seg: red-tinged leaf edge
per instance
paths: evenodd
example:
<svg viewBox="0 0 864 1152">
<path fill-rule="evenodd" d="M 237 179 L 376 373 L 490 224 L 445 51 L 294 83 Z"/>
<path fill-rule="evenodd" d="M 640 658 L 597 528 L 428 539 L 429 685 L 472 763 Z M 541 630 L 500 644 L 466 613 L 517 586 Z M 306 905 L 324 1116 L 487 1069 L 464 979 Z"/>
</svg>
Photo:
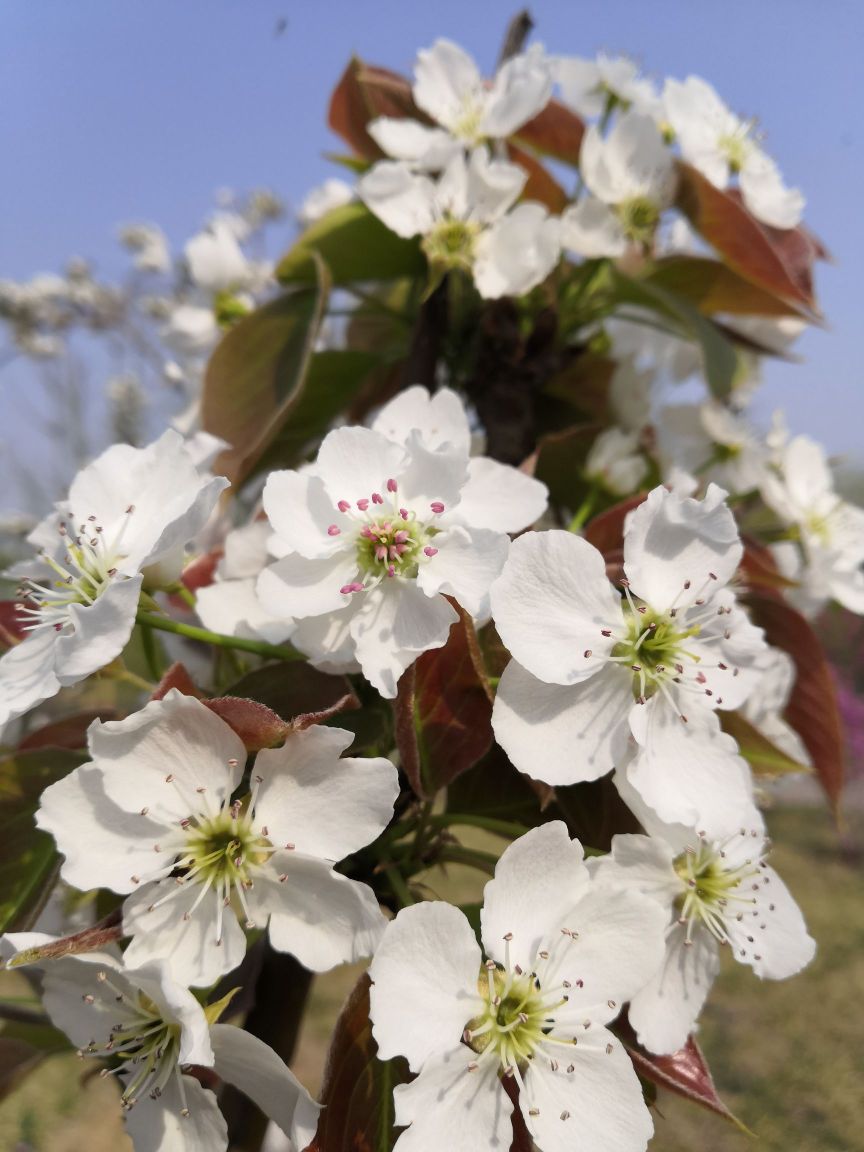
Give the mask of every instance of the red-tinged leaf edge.
<svg viewBox="0 0 864 1152">
<path fill-rule="evenodd" d="M 556 99 L 551 99 L 543 110 L 519 129 L 514 136 L 515 143 L 525 145 L 542 155 L 546 155 L 574 166 L 578 165 L 585 128 L 584 120 Z"/>
<path fill-rule="evenodd" d="M 203 700 L 203 694 L 195 684 L 185 665 L 178 660 L 166 670 L 157 686 L 150 697 L 151 701 L 162 700 L 170 690 L 176 689 L 184 695 L 191 696 Z"/>
<path fill-rule="evenodd" d="M 659 1056 L 647 1052 L 638 1043 L 629 1022 L 623 1020 L 615 1027 L 640 1077 L 679 1096 L 683 1097 L 715 1113 L 750 1135 L 755 1135 L 729 1109 L 719 1097 L 706 1061 L 695 1039 L 691 1035 L 683 1048 L 670 1055 Z"/>
<path fill-rule="evenodd" d="M 781 592 L 785 589 L 795 587 L 795 582 L 783 576 L 778 570 L 773 555 L 767 547 L 749 536 L 742 535 L 744 551 L 739 570 L 739 574 L 750 588 L 764 590 Z"/>
<path fill-rule="evenodd" d="M 617 562 L 623 554 L 624 538 L 624 528 L 627 515 L 646 500 L 647 493 L 641 492 L 612 506 L 591 519 L 585 526 L 582 534 L 586 540 L 601 552 L 608 561 L 611 559 Z"/>
<path fill-rule="evenodd" d="M 0 605 L 0 645 L 11 648 L 26 638 L 27 634 L 22 625 L 17 601 L 11 601 L 1 600 Z"/>
<path fill-rule="evenodd" d="M 361 702 L 352 690 L 340 698 L 330 706 L 322 710 L 303 713 L 295 717 L 290 723 L 290 730 L 295 731 L 303 731 L 314 725 L 324 723 L 342 712 L 356 710 L 361 707 Z"/>
<path fill-rule="evenodd" d="M 395 739 L 401 768 L 407 778 L 412 791 L 422 800 L 428 799 L 422 776 L 422 769 L 415 718 L 416 688 L 416 661 L 400 677 L 397 687 L 397 695 L 393 702 Z"/>
<path fill-rule="evenodd" d="M 392 1141 L 382 1129 L 393 1130 L 392 1089 L 410 1078 L 406 1062 L 400 1058 L 384 1062 L 378 1061 L 369 1018 L 369 976 L 364 973 L 351 991 L 340 1013 L 333 1031 L 326 1063 L 320 1100 L 323 1105 L 316 1134 L 307 1152 L 371 1152 L 372 1148 L 392 1147 Z"/>
<path fill-rule="evenodd" d="M 553 214 L 561 214 L 568 202 L 567 194 L 558 182 L 538 159 L 513 143 L 507 143 L 507 150 L 510 161 L 519 165 L 527 174 L 528 178 L 522 193 L 522 199 L 526 201 L 535 201 L 541 203 Z"/>
<path fill-rule="evenodd" d="M 366 130 L 369 122 L 381 116 L 416 119 L 427 124 L 429 119 L 414 105 L 410 84 L 406 78 L 387 69 L 366 64 L 357 57 L 352 57 L 332 93 L 328 111 L 328 124 L 332 131 L 341 137 L 357 155 L 371 161 L 381 159 L 385 155 Z"/>
<path fill-rule="evenodd" d="M 802 264 L 802 249 L 800 243 L 784 239 L 788 234 L 767 228 L 755 219 L 735 193 L 718 189 L 691 165 L 678 161 L 679 175 L 677 205 L 701 235 L 720 252 L 728 264 L 748 280 L 795 306 L 813 322 L 820 323 L 821 319 L 814 297 L 810 264 Z"/>
<path fill-rule="evenodd" d="M 96 924 L 77 933 L 18 952 L 7 961 L 6 968 L 15 968 L 35 964 L 69 955 L 98 951 L 120 940 L 123 935 L 122 926 L 122 911 L 118 908 Z"/>
<path fill-rule="evenodd" d="M 745 597 L 753 622 L 762 627 L 768 643 L 787 652 L 795 664 L 796 678 L 784 717 L 802 739 L 827 798 L 836 822 L 840 821 L 840 806 L 844 781 L 844 740 L 834 678 L 819 639 L 809 622 L 795 609 L 779 596 L 755 592 Z"/>
<path fill-rule="evenodd" d="M 224 549 L 219 547 L 197 557 L 182 570 L 181 581 L 188 591 L 194 592 L 213 583 L 216 569 L 224 554 Z"/>
</svg>

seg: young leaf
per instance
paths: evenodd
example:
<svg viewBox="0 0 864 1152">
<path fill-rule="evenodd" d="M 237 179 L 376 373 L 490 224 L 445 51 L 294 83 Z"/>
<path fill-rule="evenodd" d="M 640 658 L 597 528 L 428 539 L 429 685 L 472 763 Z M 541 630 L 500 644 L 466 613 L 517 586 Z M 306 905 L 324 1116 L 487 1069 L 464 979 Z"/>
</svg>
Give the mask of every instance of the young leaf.
<svg viewBox="0 0 864 1152">
<path fill-rule="evenodd" d="M 378 1060 L 369 1019 L 369 978 L 365 973 L 360 978 L 345 1003 L 335 1026 L 328 1055 L 320 1101 L 324 1105 L 315 1137 L 308 1152 L 376 1152 L 380 1149 L 391 1149 L 394 1142 L 392 1088 L 409 1080 L 407 1065 L 401 1057 L 385 1062 Z"/>
<path fill-rule="evenodd" d="M 65 776 L 84 761 L 85 755 L 71 751 L 51 748 L 19 752 L 0 759 L 0 826 L 3 832 L 0 842 L 0 932 L 28 930 L 48 896 L 59 861 L 52 837 L 34 827 L 34 815 L 44 789 Z"/>
<path fill-rule="evenodd" d="M 389 229 L 361 202 L 353 202 L 334 209 L 308 227 L 276 266 L 276 277 L 285 285 L 311 283 L 316 278 L 315 253 L 326 263 L 333 283 L 338 286 L 360 281 L 387 280 L 405 276 L 412 277 L 426 274 L 426 262 L 418 238 L 404 239 Z"/>
<path fill-rule="evenodd" d="M 201 401 L 201 419 L 204 430 L 221 437 L 231 445 L 217 460 L 213 470 L 226 476 L 237 486 L 246 479 L 294 410 L 302 396 L 307 371 L 330 288 L 329 275 L 319 258 L 312 256 L 313 270 L 310 286 L 292 291 L 266 304 L 235 325 L 221 341 L 208 364 Z"/>
<path fill-rule="evenodd" d="M 742 715 L 738 713 L 718 710 L 718 714 L 723 730 L 734 738 L 738 744 L 740 753 L 750 765 L 755 776 L 762 777 L 775 777 L 792 773 L 810 772 L 809 767 L 800 763 L 781 750 Z"/>
<path fill-rule="evenodd" d="M 415 106 L 408 81 L 398 74 L 386 69 L 367 64 L 353 56 L 332 93 L 328 114 L 328 125 L 361 157 L 368 160 L 381 159 L 384 154 L 366 130 L 367 123 L 378 117 L 410 118 L 428 122 L 427 117 Z"/>
<path fill-rule="evenodd" d="M 779 297 L 747 279 L 725 263 L 704 257 L 682 255 L 663 258 L 655 264 L 646 281 L 676 293 L 689 301 L 704 314 L 727 313 L 735 315 L 786 316 L 809 316 L 809 309 Z"/>
<path fill-rule="evenodd" d="M 542 155 L 548 156 L 574 166 L 578 164 L 585 125 L 581 118 L 556 99 L 552 99 L 540 113 L 521 127 L 515 135 L 514 139 Z"/>
<path fill-rule="evenodd" d="M 790 605 L 779 597 L 770 594 L 752 593 L 746 599 L 753 621 L 764 629 L 767 642 L 787 652 L 795 663 L 796 679 L 784 717 L 800 736 L 811 758 L 814 767 L 836 818 L 838 814 L 844 779 L 844 742 L 834 680 L 820 641 L 809 622 Z"/>
</svg>

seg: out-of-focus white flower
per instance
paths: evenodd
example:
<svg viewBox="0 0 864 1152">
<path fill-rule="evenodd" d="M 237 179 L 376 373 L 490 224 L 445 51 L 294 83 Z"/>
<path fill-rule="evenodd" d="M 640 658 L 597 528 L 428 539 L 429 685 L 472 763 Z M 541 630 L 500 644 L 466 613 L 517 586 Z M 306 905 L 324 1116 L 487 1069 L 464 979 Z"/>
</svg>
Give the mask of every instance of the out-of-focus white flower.
<svg viewBox="0 0 864 1152">
<path fill-rule="evenodd" d="M 811 767 L 812 759 L 799 734 L 782 717 L 789 702 L 796 676 L 794 663 L 787 653 L 779 649 L 769 647 L 758 660 L 762 676 L 755 690 L 745 701 L 740 710 L 744 717 L 780 750 L 804 767 Z"/>
<path fill-rule="evenodd" d="M 423 236 L 422 245 L 433 271 L 440 273 L 460 268 L 472 275 L 480 295 L 489 298 L 523 294 L 541 282 L 556 265 L 560 255 L 559 224 L 539 203 L 524 203 L 514 207 L 528 176 L 520 166 L 490 159 L 484 148 L 477 148 L 467 161 L 461 152 L 452 158 L 438 181 L 414 172 L 402 163 L 385 161 L 376 165 L 359 181 L 358 195 L 389 229 L 404 237 Z"/>
<path fill-rule="evenodd" d="M 316 463 L 306 470 L 271 473 L 262 500 L 276 535 L 270 549 L 282 557 L 260 575 L 257 592 L 267 610 L 277 615 L 292 614 L 299 623 L 292 642 L 318 660 L 357 660 L 371 683 L 387 698 L 395 695 L 400 674 L 424 651 L 443 646 L 457 614 L 444 597 L 452 596 L 476 619 L 488 616 L 489 587 L 502 568 L 510 542 L 505 532 L 492 528 L 502 513 L 497 492 L 484 492 L 483 476 L 469 478 L 468 456 L 447 446 L 430 451 L 418 429 L 404 446 L 368 428 L 342 428 L 331 432 L 323 441 Z M 534 511 L 536 491 L 518 489 L 508 515 L 515 522 Z"/>
<path fill-rule="evenodd" d="M 486 889 L 481 918 L 483 951 L 462 911 L 442 902 L 426 902 L 403 909 L 388 926 L 371 965 L 370 1016 L 381 1059 L 404 1055 L 417 1078 L 394 1089 L 396 1127 L 410 1126 L 396 1141 L 398 1152 L 426 1149 L 473 1152 L 510 1146 L 512 1105 L 501 1078 L 513 1078 L 519 1087 L 518 1108 L 540 1152 L 558 1152 L 576 1146 L 642 1152 L 653 1130 L 632 1065 L 619 1041 L 606 1027 L 657 968 L 662 956 L 663 909 L 635 890 L 598 891 L 590 879 L 579 841 L 571 841 L 564 824 L 556 821 L 534 829 L 506 848 Z"/>
<path fill-rule="evenodd" d="M 353 187 L 341 179 L 335 178 L 329 178 L 320 185 L 310 190 L 302 202 L 297 212 L 298 219 L 302 226 L 306 227 L 318 220 L 334 209 L 350 203 L 355 197 L 355 191 Z"/>
<path fill-rule="evenodd" d="M 773 550 L 784 575 L 799 581 L 802 587 L 790 591 L 790 596 L 807 615 L 815 614 L 828 600 L 833 599 L 851 611 L 864 615 L 864 510 L 845 501 L 835 490 L 833 477 L 822 446 L 803 434 L 792 439 L 776 453 L 777 470 L 767 476 L 762 486 L 763 499 L 794 533 L 797 539 L 776 545 Z"/>
<path fill-rule="evenodd" d="M 166 346 L 182 357 L 197 356 L 210 350 L 218 340 L 220 332 L 212 307 L 188 303 L 181 303 L 170 311 L 168 322 L 161 330 L 160 335 Z"/>
<path fill-rule="evenodd" d="M 768 474 L 771 451 L 764 437 L 760 437 L 745 418 L 713 398 L 701 404 L 666 406 L 660 410 L 656 423 L 659 446 L 665 476 L 667 468 L 682 467 L 703 480 L 711 479 L 733 493 L 744 493 L 759 489 Z"/>
<path fill-rule="evenodd" d="M 414 101 L 439 127 L 429 127 L 411 119 L 378 118 L 369 125 L 368 132 L 388 156 L 431 171 L 443 169 L 455 155 L 486 141 L 508 137 L 543 109 L 551 96 L 552 84 L 549 66 L 541 47 L 537 45 L 507 61 L 498 71 L 491 85 L 484 81 L 473 59 L 460 46 L 441 38 L 430 48 L 420 51 L 415 66 Z"/>
<path fill-rule="evenodd" d="M 625 430 L 612 426 L 602 431 L 595 439 L 586 458 L 585 473 L 588 478 L 600 484 L 609 492 L 618 496 L 626 496 L 636 491 L 648 472 L 648 463 L 640 449 L 638 432 Z"/>
<path fill-rule="evenodd" d="M 123 226 L 119 230 L 119 239 L 124 246 L 135 254 L 133 265 L 141 271 L 157 273 L 167 272 L 170 267 L 170 253 L 166 237 L 158 225 L 137 223 Z"/>
<path fill-rule="evenodd" d="M 526 534 L 515 541 L 501 577 L 493 585 L 491 596 L 496 627 L 514 658 L 501 677 L 492 714 L 496 738 L 519 770 L 555 785 L 596 779 L 620 763 L 632 735 L 638 746 L 627 775 L 644 800 L 664 818 L 712 830 L 734 828 L 752 802 L 748 765 L 736 754 L 736 742 L 722 733 L 714 710 L 739 708 L 760 676 L 756 661 L 765 648 L 762 632 L 750 623 L 727 586 L 743 554 L 733 515 L 724 502 L 725 493 L 712 485 L 703 501 L 680 497 L 657 487 L 628 518 L 624 539 L 625 598 L 608 583 L 603 555 L 582 538 L 561 530 Z"/>
<path fill-rule="evenodd" d="M 693 341 L 684 339 L 671 332 L 661 331 L 657 326 L 657 315 L 642 309 L 634 308 L 628 310 L 627 315 L 616 315 L 604 321 L 604 328 L 612 343 L 613 354 L 618 360 L 629 356 L 638 368 L 651 372 L 661 380 L 668 379 L 673 382 L 680 383 L 699 373 L 702 368 L 702 358 L 698 347 Z"/>
<path fill-rule="evenodd" d="M 213 293 L 241 289 L 247 286 L 250 275 L 250 267 L 233 230 L 223 221 L 215 221 L 205 230 L 198 233 L 187 242 L 184 248 L 184 254 L 191 278 L 198 287 Z"/>
<path fill-rule="evenodd" d="M 16 568 L 15 575 L 24 575 L 21 614 L 29 636 L 0 659 L 0 726 L 113 661 L 125 647 L 133 628 L 143 582 L 167 583 L 179 576 L 184 546 L 204 526 L 228 480 L 199 473 L 178 432 L 167 431 L 159 440 L 142 449 L 115 444 L 75 476 L 67 499 L 31 533 L 30 542 L 43 550 L 38 558 Z"/>
<path fill-rule="evenodd" d="M 178 979 L 195 986 L 207 986 L 239 964 L 246 950 L 245 928 L 268 925 L 272 947 L 295 954 L 306 967 L 319 971 L 372 954 L 385 923 L 371 888 L 333 871 L 333 863 L 371 843 L 389 822 L 399 787 L 394 765 L 382 758 L 339 759 L 354 737 L 349 731 L 317 726 L 288 733 L 283 746 L 257 753 L 249 793 L 238 796 L 246 760 L 244 744 L 229 726 L 199 700 L 173 691 L 124 720 L 91 725 L 87 742 L 92 760 L 42 793 L 37 825 L 53 834 L 64 857 L 63 878 L 83 890 L 102 887 L 124 894 L 123 929 L 133 938 L 125 954 L 128 963 L 140 964 L 167 956 Z"/>
<path fill-rule="evenodd" d="M 155 961 L 139 967 L 126 966 L 114 953 L 93 952 L 43 961 L 42 999 L 49 1017 L 78 1047 L 80 1056 L 111 1063 L 122 1089 L 121 1099 L 127 1131 L 137 1152 L 224 1152 L 228 1145 L 227 1129 L 214 1094 L 186 1070 L 192 1065 L 208 1069 L 243 1092 L 280 1126 L 297 1152 L 306 1147 L 314 1135 L 320 1108 L 275 1052 L 261 1040 L 235 1026 L 219 1024 L 187 988 L 177 983 L 168 961 Z M 0 952 L 7 960 L 23 949 L 51 940 L 33 933 L 8 935 L 0 941 Z"/>
<path fill-rule="evenodd" d="M 601 116 L 608 108 L 618 105 L 626 111 L 631 109 L 658 119 L 662 112 L 662 102 L 653 82 L 641 75 L 635 62 L 625 57 L 611 57 L 601 52 L 593 59 L 574 57 L 560 57 L 552 59 L 553 73 L 559 86 L 563 102 L 581 115 L 588 117 Z"/>
<path fill-rule="evenodd" d="M 625 784 L 621 791 L 650 835 L 615 835 L 610 854 L 589 864 L 595 882 L 611 896 L 621 890 L 644 892 L 664 908 L 667 915 L 665 958 L 650 980 L 631 998 L 628 1015 L 641 1043 L 651 1051 L 666 1054 L 681 1049 L 693 1027 L 719 970 L 719 946 L 728 946 L 735 961 L 751 966 L 760 978 L 785 979 L 807 966 L 815 952 L 815 943 L 808 934 L 801 912 L 779 876 L 766 862 L 769 847 L 758 811 L 740 830 L 719 840 L 678 825 L 663 824 Z"/>
<path fill-rule="evenodd" d="M 662 213 L 673 201 L 676 180 L 674 159 L 654 119 L 631 110 L 618 119 L 605 139 L 596 126 L 590 127 L 584 136 L 580 156 L 580 171 L 586 186 L 592 194 L 566 209 L 562 216 L 562 245 L 587 257 L 623 255 L 630 244 L 649 244 L 654 238 Z"/>
<path fill-rule="evenodd" d="M 675 132 L 683 157 L 719 188 L 726 188 L 732 174 L 737 174 L 745 205 L 759 219 L 778 228 L 793 228 L 800 222 L 805 202 L 800 190 L 787 188 L 775 163 L 762 150 L 753 137 L 754 122 L 740 119 L 728 109 L 711 85 L 702 79 L 691 74 L 684 83 L 667 78 L 663 94 L 666 116 Z"/>
</svg>

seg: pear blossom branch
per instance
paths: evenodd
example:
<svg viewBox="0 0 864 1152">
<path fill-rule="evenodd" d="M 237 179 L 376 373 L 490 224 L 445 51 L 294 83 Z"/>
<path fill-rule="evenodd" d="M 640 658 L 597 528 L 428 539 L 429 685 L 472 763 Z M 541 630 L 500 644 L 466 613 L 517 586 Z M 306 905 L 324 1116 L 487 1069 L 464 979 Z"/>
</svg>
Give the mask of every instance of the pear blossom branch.
<svg viewBox="0 0 864 1152">
<path fill-rule="evenodd" d="M 266 642 L 221 634 L 198 626 L 186 624 L 148 612 L 139 611 L 135 621 L 143 627 L 168 632 L 221 648 L 244 651 L 265 657 L 286 661 L 294 661 L 306 659 L 301 652 L 283 645 L 273 645 Z"/>
</svg>

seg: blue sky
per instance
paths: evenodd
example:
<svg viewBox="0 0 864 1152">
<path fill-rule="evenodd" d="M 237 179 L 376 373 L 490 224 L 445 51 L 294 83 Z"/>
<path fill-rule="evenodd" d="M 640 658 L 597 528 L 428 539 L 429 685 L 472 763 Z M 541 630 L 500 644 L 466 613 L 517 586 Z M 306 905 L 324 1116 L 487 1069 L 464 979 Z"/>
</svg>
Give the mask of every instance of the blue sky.
<svg viewBox="0 0 864 1152">
<path fill-rule="evenodd" d="M 0 153 L 4 167 L 0 202 L 0 277 L 22 278 L 61 267 L 67 255 L 84 254 L 108 275 L 126 266 L 113 237 L 116 223 L 139 219 L 159 221 L 175 245 L 183 241 L 212 207 L 215 188 L 268 185 L 293 202 L 333 170 L 320 153 L 339 146 L 324 125 L 328 93 L 351 53 L 408 73 L 416 50 L 443 34 L 465 45 L 490 70 L 513 5 L 487 0 L 317 0 L 3 0 L 0 10 Z M 759 115 L 768 144 L 790 183 L 800 184 L 808 198 L 807 221 L 834 253 L 837 263 L 819 267 L 818 289 L 831 329 L 809 333 L 798 346 L 807 363 L 770 365 L 759 411 L 786 406 L 793 427 L 821 438 L 832 451 L 864 458 L 861 337 L 864 321 L 860 292 L 864 247 L 864 137 L 859 123 L 862 91 L 860 53 L 864 35 L 864 6 L 854 0 L 724 0 L 723 4 L 691 0 L 535 0 L 536 37 L 556 52 L 588 55 L 599 49 L 630 53 L 654 76 L 703 74 L 738 112 Z M 27 364 L 16 362 L 0 370 L 0 403 L 8 414 L 30 379 Z"/>
</svg>

